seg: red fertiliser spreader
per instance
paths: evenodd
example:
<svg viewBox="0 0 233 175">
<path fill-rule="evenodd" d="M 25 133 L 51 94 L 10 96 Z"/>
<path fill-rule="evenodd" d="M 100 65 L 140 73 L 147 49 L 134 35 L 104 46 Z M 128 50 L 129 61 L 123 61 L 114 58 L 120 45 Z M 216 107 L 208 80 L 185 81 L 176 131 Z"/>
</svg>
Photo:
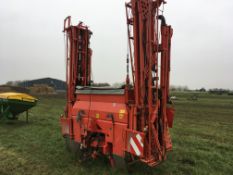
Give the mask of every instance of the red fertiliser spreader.
<svg viewBox="0 0 233 175">
<path fill-rule="evenodd" d="M 170 25 L 167 25 L 166 21 L 159 8 L 166 2 L 162 0 L 132 0 L 126 4 L 126 17 L 128 37 L 128 44 L 129 50 L 126 59 L 127 70 L 125 84 L 120 88 L 107 88 L 93 87 L 91 84 L 91 65 L 92 51 L 90 47 L 90 40 L 92 33 L 88 27 L 82 23 L 75 25 L 71 25 L 71 18 L 67 17 L 64 22 L 64 31 L 66 38 L 66 71 L 67 93 L 67 101 L 64 115 L 62 115 L 60 121 L 63 135 L 69 148 L 79 155 L 80 160 L 84 161 L 90 158 L 96 158 L 101 155 L 107 155 L 112 166 L 117 165 L 119 159 L 128 163 L 139 161 L 143 162 L 149 166 L 155 166 L 166 159 L 167 152 L 171 150 L 172 146 L 169 129 L 173 124 L 174 109 L 169 98 L 170 61 L 171 39 L 173 31 Z"/>
</svg>

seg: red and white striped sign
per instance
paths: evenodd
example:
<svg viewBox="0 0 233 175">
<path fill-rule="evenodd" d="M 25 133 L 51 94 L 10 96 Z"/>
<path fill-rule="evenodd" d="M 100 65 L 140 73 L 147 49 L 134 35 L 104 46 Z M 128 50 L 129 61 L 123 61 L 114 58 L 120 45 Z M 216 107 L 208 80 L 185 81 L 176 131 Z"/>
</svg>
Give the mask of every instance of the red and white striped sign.
<svg viewBox="0 0 233 175">
<path fill-rule="evenodd" d="M 138 134 L 131 136 L 129 140 L 130 146 L 130 152 L 137 156 L 142 156 L 143 154 L 144 145 L 143 143 L 143 139 L 142 134 L 141 136 L 138 132 Z"/>
</svg>

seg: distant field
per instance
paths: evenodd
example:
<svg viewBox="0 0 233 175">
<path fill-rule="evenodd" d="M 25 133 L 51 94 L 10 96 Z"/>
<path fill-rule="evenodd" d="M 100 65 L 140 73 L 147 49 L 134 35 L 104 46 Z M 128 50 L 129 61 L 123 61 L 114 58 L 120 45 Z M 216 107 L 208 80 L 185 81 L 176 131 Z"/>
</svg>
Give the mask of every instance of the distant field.
<svg viewBox="0 0 233 175">
<path fill-rule="evenodd" d="M 198 94 L 197 100 L 191 100 L 194 93 L 173 93 L 178 98 L 175 102 L 176 113 L 174 127 L 171 131 L 173 143 L 173 150 L 168 156 L 168 160 L 159 166 L 154 168 L 149 168 L 139 163 L 132 165 L 130 174 L 160 174 L 168 175 L 183 174 L 187 175 L 192 174 L 224 174 L 229 175 L 233 174 L 233 96 Z M 113 172 L 109 166 L 107 160 L 103 158 L 83 164 L 78 163 L 70 153 L 66 151 L 63 140 L 60 133 L 59 120 L 60 113 L 63 113 L 65 102 L 64 98 L 58 97 L 41 97 L 37 106 L 30 113 L 29 124 L 25 124 L 25 117 L 21 115 L 19 120 L 12 123 L 0 120 L 0 175 L 36 175 L 59 174 L 63 175 L 86 174 L 93 174 L 95 175 L 102 174 L 106 175 L 111 174 L 124 174 L 120 172 Z"/>
</svg>

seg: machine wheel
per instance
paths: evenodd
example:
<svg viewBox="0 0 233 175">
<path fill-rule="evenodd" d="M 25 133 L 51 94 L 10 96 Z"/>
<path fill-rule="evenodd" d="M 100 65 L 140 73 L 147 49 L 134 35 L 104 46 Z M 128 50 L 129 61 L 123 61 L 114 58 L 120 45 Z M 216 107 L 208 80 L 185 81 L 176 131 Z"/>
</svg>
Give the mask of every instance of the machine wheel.
<svg viewBox="0 0 233 175">
<path fill-rule="evenodd" d="M 66 147 L 67 150 L 72 153 L 73 156 L 74 154 L 75 159 L 81 159 L 82 152 L 80 148 L 80 144 L 76 142 L 67 135 L 68 136 L 64 136 L 65 143 Z"/>
<path fill-rule="evenodd" d="M 125 159 L 116 155 L 112 155 L 111 159 L 110 157 L 110 162 L 111 166 L 119 170 L 123 171 L 127 171 L 127 163 Z"/>
<path fill-rule="evenodd" d="M 71 152 L 71 145 L 69 136 L 64 136 L 65 148 L 66 146 L 67 151 Z"/>
<path fill-rule="evenodd" d="M 80 150 L 80 144 L 76 143 L 73 139 L 69 139 L 71 138 L 67 135 L 68 136 L 64 136 L 65 142 L 65 143 L 67 150 L 73 153 L 78 152 L 76 151 Z"/>
</svg>

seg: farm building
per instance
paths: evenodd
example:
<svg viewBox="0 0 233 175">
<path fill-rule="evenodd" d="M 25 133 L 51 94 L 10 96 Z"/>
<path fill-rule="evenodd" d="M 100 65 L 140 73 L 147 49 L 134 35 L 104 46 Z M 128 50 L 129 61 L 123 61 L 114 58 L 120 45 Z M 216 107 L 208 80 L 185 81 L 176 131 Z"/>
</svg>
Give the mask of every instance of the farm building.
<svg viewBox="0 0 233 175">
<path fill-rule="evenodd" d="M 35 86 L 40 85 L 46 85 L 53 88 L 57 91 L 57 90 L 62 91 L 66 90 L 66 83 L 64 81 L 52 78 L 40 78 L 42 79 L 38 79 L 26 81 L 20 82 L 18 85 L 22 87 L 25 87 L 26 88 Z"/>
</svg>

